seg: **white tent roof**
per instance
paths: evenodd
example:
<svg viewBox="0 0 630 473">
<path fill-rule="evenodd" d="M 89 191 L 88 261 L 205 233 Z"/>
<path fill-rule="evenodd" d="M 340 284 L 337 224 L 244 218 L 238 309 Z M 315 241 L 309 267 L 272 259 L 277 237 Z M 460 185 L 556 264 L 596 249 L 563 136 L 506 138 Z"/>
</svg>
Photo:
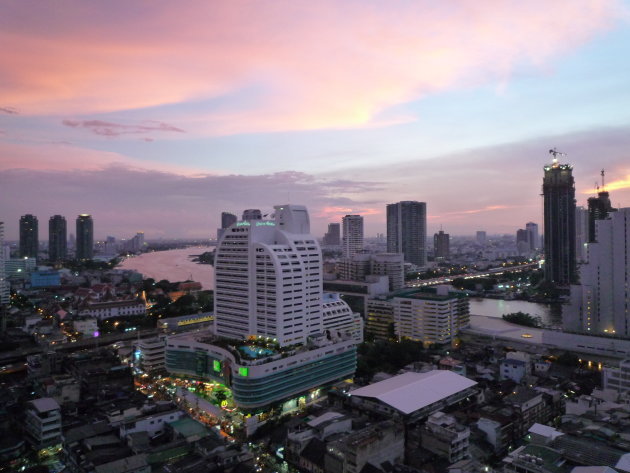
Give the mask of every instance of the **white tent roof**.
<svg viewBox="0 0 630 473">
<path fill-rule="evenodd" d="M 350 396 L 368 397 L 375 398 L 406 414 L 411 413 L 473 386 L 478 383 L 448 370 L 434 370 L 424 373 L 409 372 L 350 392 Z"/>
</svg>

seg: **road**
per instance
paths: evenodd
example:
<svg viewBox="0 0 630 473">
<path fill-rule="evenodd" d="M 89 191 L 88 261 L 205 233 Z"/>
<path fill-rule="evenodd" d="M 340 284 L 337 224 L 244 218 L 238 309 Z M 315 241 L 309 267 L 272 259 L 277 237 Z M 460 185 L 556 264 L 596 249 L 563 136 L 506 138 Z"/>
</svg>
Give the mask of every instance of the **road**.
<svg viewBox="0 0 630 473">
<path fill-rule="evenodd" d="M 531 269 L 538 266 L 538 262 L 535 262 L 522 265 L 492 268 L 482 272 L 478 272 L 445 276 L 423 280 L 412 280 L 406 282 L 406 287 L 421 287 L 449 283 L 458 278 L 471 279 L 481 278 L 499 275 L 506 273 L 519 272 L 527 269 Z"/>
</svg>

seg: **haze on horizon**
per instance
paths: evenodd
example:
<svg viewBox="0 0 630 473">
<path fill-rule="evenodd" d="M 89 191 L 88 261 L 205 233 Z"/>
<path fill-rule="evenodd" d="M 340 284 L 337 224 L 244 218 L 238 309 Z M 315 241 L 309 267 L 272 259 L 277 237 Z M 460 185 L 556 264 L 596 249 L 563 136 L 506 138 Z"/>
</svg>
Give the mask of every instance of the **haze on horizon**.
<svg viewBox="0 0 630 473">
<path fill-rule="evenodd" d="M 541 225 L 542 166 L 551 161 L 548 150 L 556 146 L 573 166 L 579 205 L 585 204 L 603 167 L 614 206 L 630 206 L 630 66 L 629 0 L 594 0 L 509 2 L 380 0 L 260 2 L 249 0 L 175 2 L 114 0 L 106 2 L 24 0 L 0 4 L 0 181 L 0 217 L 9 241 L 17 238 L 19 216 L 31 212 L 39 217 L 41 241 L 46 238 L 48 217 L 65 214 L 71 234 L 77 213 L 93 214 L 96 238 L 130 236 L 142 229 L 148 238 L 204 238 L 215 234 L 222 210 L 240 214 L 245 208 L 271 209 L 274 204 L 297 203 L 308 206 L 314 234 L 323 235 L 327 224 L 353 212 L 365 216 L 366 236 L 385 232 L 385 204 L 402 200 L 427 201 L 430 234 L 441 227 L 449 234 L 512 233 L 530 220 Z"/>
</svg>

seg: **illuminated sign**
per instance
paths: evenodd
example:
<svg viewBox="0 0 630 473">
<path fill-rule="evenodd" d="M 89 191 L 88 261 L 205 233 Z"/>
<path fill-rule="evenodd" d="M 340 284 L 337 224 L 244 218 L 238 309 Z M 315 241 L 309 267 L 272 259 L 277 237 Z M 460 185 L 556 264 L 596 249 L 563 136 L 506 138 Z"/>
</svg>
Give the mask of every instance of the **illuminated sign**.
<svg viewBox="0 0 630 473">
<path fill-rule="evenodd" d="M 241 366 L 240 368 L 239 366 L 239 375 L 245 377 L 249 376 L 248 375 L 248 367 Z"/>
<path fill-rule="evenodd" d="M 243 221 L 242 222 L 238 222 L 237 221 L 236 226 L 250 226 L 251 224 L 247 221 Z"/>
<path fill-rule="evenodd" d="M 216 360 L 214 360 L 213 363 L 213 367 L 214 371 L 219 372 L 221 371 L 221 365 L 220 361 Z"/>
<path fill-rule="evenodd" d="M 255 223 L 256 226 L 275 226 L 275 222 L 271 221 L 260 221 Z"/>
</svg>

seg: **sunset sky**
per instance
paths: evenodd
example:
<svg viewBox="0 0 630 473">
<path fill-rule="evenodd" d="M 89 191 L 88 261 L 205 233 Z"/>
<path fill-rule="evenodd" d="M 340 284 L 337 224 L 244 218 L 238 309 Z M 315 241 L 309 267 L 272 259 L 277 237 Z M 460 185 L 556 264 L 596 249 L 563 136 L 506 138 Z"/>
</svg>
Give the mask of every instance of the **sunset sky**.
<svg viewBox="0 0 630 473">
<path fill-rule="evenodd" d="M 630 2 L 607 0 L 452 1 L 406 0 L 161 1 L 9 0 L 0 3 L 0 214 L 8 240 L 17 238 L 19 216 L 31 212 L 40 218 L 40 240 L 46 240 L 48 218 L 54 214 L 66 215 L 71 233 L 77 213 L 92 213 L 97 237 L 127 237 L 142 229 L 148 238 L 215 236 L 221 210 L 239 213 L 246 208 L 270 209 L 274 204 L 306 204 L 310 210 L 315 235 L 324 234 L 326 224 L 350 212 L 364 215 L 368 237 L 385 231 L 385 204 L 402 200 L 427 201 L 430 234 L 440 228 L 456 236 L 484 229 L 490 233 L 512 233 L 529 221 L 542 222 L 542 167 L 552 159 L 547 150 L 554 147 L 567 154 L 560 160 L 573 164 L 579 205 L 585 204 L 603 167 L 614 206 L 630 207 Z"/>
</svg>

